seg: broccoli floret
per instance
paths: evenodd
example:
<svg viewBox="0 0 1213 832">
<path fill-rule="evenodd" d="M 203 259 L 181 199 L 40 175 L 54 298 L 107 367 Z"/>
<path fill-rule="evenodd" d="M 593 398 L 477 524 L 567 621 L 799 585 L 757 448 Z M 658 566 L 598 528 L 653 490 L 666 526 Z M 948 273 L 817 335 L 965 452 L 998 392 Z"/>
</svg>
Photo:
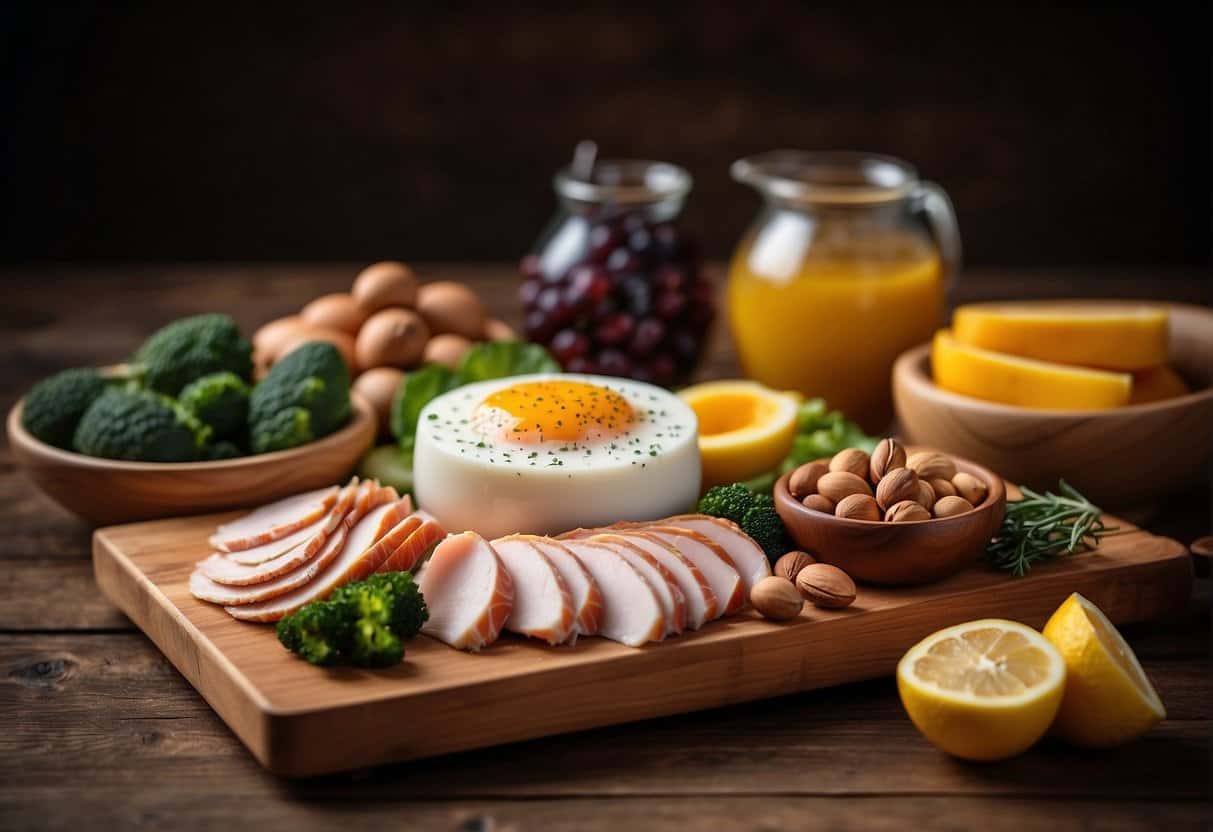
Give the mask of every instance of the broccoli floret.
<svg viewBox="0 0 1213 832">
<path fill-rule="evenodd" d="M 202 450 L 202 458 L 210 461 L 214 461 L 238 458 L 245 455 L 244 451 L 239 445 L 232 441 L 228 440 L 219 440 L 219 441 L 207 444 Z"/>
<path fill-rule="evenodd" d="M 230 371 L 206 375 L 191 382 L 183 388 L 178 399 L 179 404 L 203 423 L 211 427 L 213 437 L 223 439 L 238 435 L 247 425 L 248 404 L 250 391 L 248 385 L 238 376 Z"/>
<path fill-rule="evenodd" d="M 276 626 L 276 632 L 280 641 L 285 647 L 310 663 L 318 665 L 334 665 L 342 659 L 342 648 L 349 640 L 349 629 L 351 621 L 344 607 L 324 601 L 310 603 L 293 614 L 281 619 Z"/>
<path fill-rule="evenodd" d="M 273 366 L 264 379 L 254 387 L 250 397 L 249 416 L 252 449 L 255 454 L 296 446 L 330 434 L 348 421 L 351 412 L 349 372 L 336 348 L 325 342 L 309 342 L 295 349 Z"/>
<path fill-rule="evenodd" d="M 283 645 L 313 664 L 331 664 L 344 662 L 363 667 L 385 667 L 398 663 L 404 655 L 404 641 L 414 636 L 429 615 L 421 594 L 408 572 L 375 574 L 366 579 L 339 587 L 326 601 L 314 602 L 280 621 L 277 627 L 278 636 Z"/>
<path fill-rule="evenodd" d="M 762 548 L 772 563 L 789 550 L 788 542 L 785 528 L 775 509 L 772 497 L 766 494 L 756 494 L 743 483 L 734 483 L 727 486 L 712 487 L 700 500 L 697 508 L 700 513 L 727 519 L 735 523 Z"/>
<path fill-rule="evenodd" d="M 123 388 L 108 389 L 89 406 L 76 429 L 73 440 L 73 449 L 91 456 L 132 461 L 163 462 L 184 462 L 196 459 L 209 434 L 209 430 L 196 421 L 170 398 L 147 391 Z"/>
<path fill-rule="evenodd" d="M 64 449 L 70 449 L 75 431 L 85 411 L 106 390 L 106 381 L 97 370 L 90 368 L 79 368 L 62 371 L 37 383 L 26 396 L 22 409 L 22 425 L 32 435 L 43 442 Z"/>
<path fill-rule="evenodd" d="M 240 335 L 237 325 L 230 316 L 219 314 L 203 314 L 180 319 L 160 329 L 146 340 L 136 353 L 133 360 L 142 371 L 144 384 L 150 389 L 175 397 L 187 384 L 208 374 L 227 371 L 243 379 L 251 378 L 252 367 L 252 345 Z"/>
</svg>

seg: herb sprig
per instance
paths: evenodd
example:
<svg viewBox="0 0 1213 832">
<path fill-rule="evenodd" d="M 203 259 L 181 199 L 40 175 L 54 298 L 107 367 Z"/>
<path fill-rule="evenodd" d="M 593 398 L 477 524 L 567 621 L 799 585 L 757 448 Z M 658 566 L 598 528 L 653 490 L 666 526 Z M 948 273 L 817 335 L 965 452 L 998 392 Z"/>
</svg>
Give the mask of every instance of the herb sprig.
<svg viewBox="0 0 1213 832">
<path fill-rule="evenodd" d="M 1102 523 L 1102 510 L 1062 479 L 1059 483 L 1059 495 L 1046 491 L 1043 495 L 1026 487 L 1021 487 L 1022 499 L 1007 502 L 1006 513 L 1002 525 L 986 549 L 987 558 L 994 567 L 1021 577 L 1036 563 L 1060 556 L 1088 551 L 1096 547 L 1102 538 L 1117 530 Z"/>
</svg>

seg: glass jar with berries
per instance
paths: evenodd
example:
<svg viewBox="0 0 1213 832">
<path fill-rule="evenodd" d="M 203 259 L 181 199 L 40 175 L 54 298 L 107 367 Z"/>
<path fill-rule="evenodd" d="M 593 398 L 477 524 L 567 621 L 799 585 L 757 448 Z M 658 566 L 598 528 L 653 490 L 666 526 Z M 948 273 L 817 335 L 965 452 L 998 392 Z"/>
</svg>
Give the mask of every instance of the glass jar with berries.
<svg viewBox="0 0 1213 832">
<path fill-rule="evenodd" d="M 544 345 L 566 371 L 621 376 L 668 386 L 684 382 L 697 365 L 715 312 L 714 290 L 703 274 L 696 244 L 678 223 L 692 180 L 686 169 L 664 162 L 632 160 L 591 160 L 574 163 L 556 174 L 554 182 L 560 210 L 533 250 L 521 260 L 522 283 L 519 290 L 527 338 Z"/>
</svg>

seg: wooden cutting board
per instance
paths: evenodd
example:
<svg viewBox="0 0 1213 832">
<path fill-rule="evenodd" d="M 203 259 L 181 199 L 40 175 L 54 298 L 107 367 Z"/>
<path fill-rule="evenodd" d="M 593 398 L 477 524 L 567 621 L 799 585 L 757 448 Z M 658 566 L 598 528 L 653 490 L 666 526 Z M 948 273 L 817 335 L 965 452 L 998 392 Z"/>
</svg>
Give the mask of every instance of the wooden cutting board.
<svg viewBox="0 0 1213 832">
<path fill-rule="evenodd" d="M 550 647 L 509 635 L 477 655 L 459 652 L 422 635 L 409 644 L 404 663 L 389 670 L 319 669 L 297 659 L 278 644 L 272 627 L 235 621 L 219 607 L 193 599 L 186 586 L 193 564 L 208 554 L 206 539 L 218 523 L 234 514 L 154 521 L 99 529 L 94 536 L 94 570 L 100 589 L 148 635 L 269 771 L 288 776 L 305 776 L 439 754 L 748 701 L 891 674 L 906 648 L 941 627 L 981 617 L 1012 618 L 1038 627 L 1071 592 L 1081 592 L 1119 624 L 1156 617 L 1184 604 L 1191 592 L 1191 560 L 1184 546 L 1112 518 L 1127 533 L 1106 539 L 1098 551 L 1037 568 L 1020 580 L 978 567 L 940 583 L 912 589 L 862 588 L 853 607 L 833 613 L 808 606 L 792 623 L 769 623 L 749 611 L 659 644 L 633 649 L 594 637 L 572 646 Z"/>
</svg>

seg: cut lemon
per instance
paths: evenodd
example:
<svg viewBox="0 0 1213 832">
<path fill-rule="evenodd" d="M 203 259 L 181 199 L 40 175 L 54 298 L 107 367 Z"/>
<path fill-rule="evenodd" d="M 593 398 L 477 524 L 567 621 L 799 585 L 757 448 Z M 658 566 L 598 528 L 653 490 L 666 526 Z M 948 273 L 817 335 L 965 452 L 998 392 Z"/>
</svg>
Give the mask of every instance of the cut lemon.
<svg viewBox="0 0 1213 832">
<path fill-rule="evenodd" d="M 1104 409 L 1122 406 L 1130 401 L 1132 375 L 1069 366 L 993 352 L 959 343 L 946 329 L 935 335 L 931 356 L 934 379 L 944 389 L 981 399 L 1026 407 L 1050 409 Z"/>
<path fill-rule="evenodd" d="M 905 709 L 920 732 L 939 749 L 958 757 L 974 760 L 1000 760 L 1025 751 L 1047 731 L 1060 706 L 1065 684 L 1066 665 L 1055 647 L 1038 632 L 1020 623 L 997 619 L 984 619 L 947 628 L 931 635 L 910 649 L 897 665 L 898 688 Z"/>
<path fill-rule="evenodd" d="M 796 430 L 797 409 L 801 399 L 799 393 L 775 391 L 753 381 L 716 381 L 690 386 L 678 394 L 697 414 L 704 489 L 746 480 L 775 468 L 790 453 Z"/>
<path fill-rule="evenodd" d="M 977 304 L 959 307 L 953 316 L 953 334 L 960 343 L 997 352 L 1059 363 L 1114 370 L 1136 371 L 1166 363 L 1168 347 L 1168 317 L 1165 310 L 1155 307 L 1071 301 L 1063 302 Z"/>
<path fill-rule="evenodd" d="M 1053 731 L 1068 741 L 1085 747 L 1111 747 L 1134 739 L 1166 717 L 1163 705 L 1133 652 L 1101 610 L 1075 592 L 1055 612 L 1044 628 L 1044 636 L 1053 643 L 1064 658 L 1067 674 L 1064 696 Z"/>
</svg>

